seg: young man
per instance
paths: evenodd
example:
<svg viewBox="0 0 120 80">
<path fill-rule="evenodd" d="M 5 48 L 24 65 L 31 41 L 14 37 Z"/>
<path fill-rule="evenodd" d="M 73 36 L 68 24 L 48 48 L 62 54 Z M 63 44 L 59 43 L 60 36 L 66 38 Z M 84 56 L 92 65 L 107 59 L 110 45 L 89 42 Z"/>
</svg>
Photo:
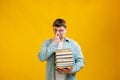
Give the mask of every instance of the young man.
<svg viewBox="0 0 120 80">
<path fill-rule="evenodd" d="M 54 36 L 54 38 L 47 40 L 43 43 L 42 47 L 38 54 L 38 58 L 42 61 L 46 61 L 45 60 L 47 61 L 46 68 L 46 80 L 76 80 L 75 74 L 84 66 L 84 60 L 80 46 L 73 40 L 67 37 L 66 36 L 66 22 L 62 19 L 56 19 L 53 24 Z M 56 69 L 54 63 L 54 54 L 53 52 L 58 49 L 66 49 L 69 48 L 72 50 L 74 62 L 73 68 L 60 68 Z"/>
</svg>

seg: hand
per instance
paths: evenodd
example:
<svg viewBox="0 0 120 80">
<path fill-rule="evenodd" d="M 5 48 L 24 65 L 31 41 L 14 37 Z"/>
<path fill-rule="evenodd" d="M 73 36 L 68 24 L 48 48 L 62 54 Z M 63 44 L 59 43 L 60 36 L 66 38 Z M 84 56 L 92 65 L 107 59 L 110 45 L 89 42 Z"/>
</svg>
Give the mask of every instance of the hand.
<svg viewBox="0 0 120 80">
<path fill-rule="evenodd" d="M 57 33 L 56 33 L 52 41 L 56 44 L 58 44 L 60 41 L 60 39 Z"/>
<path fill-rule="evenodd" d="M 72 73 L 72 69 L 70 68 L 57 68 L 57 71 L 61 73 L 66 73 L 71 74 Z"/>
</svg>

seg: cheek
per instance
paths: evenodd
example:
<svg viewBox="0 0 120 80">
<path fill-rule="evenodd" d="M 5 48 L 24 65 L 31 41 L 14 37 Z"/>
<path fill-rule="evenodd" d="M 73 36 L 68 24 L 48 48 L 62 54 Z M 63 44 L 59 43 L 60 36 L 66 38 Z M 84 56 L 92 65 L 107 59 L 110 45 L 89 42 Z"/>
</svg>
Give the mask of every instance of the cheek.
<svg viewBox="0 0 120 80">
<path fill-rule="evenodd" d="M 63 35 L 63 33 L 60 33 L 60 35 Z"/>
<path fill-rule="evenodd" d="M 65 32 L 63 33 L 61 34 L 64 35 L 67 33 Z"/>
</svg>

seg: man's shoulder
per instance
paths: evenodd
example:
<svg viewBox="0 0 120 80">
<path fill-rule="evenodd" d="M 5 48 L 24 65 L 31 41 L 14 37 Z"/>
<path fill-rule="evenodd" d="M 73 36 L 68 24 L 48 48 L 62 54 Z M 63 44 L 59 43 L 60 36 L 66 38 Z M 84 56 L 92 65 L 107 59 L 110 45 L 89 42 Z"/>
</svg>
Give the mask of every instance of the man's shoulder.
<svg viewBox="0 0 120 80">
<path fill-rule="evenodd" d="M 75 40 L 71 38 L 67 38 L 69 37 L 65 38 L 72 43 L 77 43 L 76 40 Z"/>
<path fill-rule="evenodd" d="M 78 46 L 80 46 L 76 40 L 74 39 L 68 38 L 67 36 L 67 38 L 71 44 Z"/>
<path fill-rule="evenodd" d="M 44 40 L 44 43 L 47 43 L 52 41 L 51 37 L 50 39 L 48 39 Z"/>
</svg>

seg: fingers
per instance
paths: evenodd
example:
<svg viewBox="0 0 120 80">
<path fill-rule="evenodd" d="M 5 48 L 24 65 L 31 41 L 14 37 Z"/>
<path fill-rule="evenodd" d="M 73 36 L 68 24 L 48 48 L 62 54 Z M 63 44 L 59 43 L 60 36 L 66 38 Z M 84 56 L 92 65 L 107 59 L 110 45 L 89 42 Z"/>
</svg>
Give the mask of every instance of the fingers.
<svg viewBox="0 0 120 80">
<path fill-rule="evenodd" d="M 55 37 L 58 37 L 60 35 L 57 33 L 55 33 Z"/>
<path fill-rule="evenodd" d="M 57 68 L 58 71 L 62 73 L 62 72 L 67 73 L 71 73 L 71 69 L 67 68 Z"/>
<path fill-rule="evenodd" d="M 52 40 L 54 43 L 58 45 L 58 44 L 60 41 L 59 34 L 57 33 L 55 33 L 54 38 Z"/>
<path fill-rule="evenodd" d="M 66 68 L 72 70 L 72 67 L 68 67 Z"/>
<path fill-rule="evenodd" d="M 59 68 L 57 68 L 57 70 L 59 73 L 63 73 L 63 71 Z"/>
</svg>

